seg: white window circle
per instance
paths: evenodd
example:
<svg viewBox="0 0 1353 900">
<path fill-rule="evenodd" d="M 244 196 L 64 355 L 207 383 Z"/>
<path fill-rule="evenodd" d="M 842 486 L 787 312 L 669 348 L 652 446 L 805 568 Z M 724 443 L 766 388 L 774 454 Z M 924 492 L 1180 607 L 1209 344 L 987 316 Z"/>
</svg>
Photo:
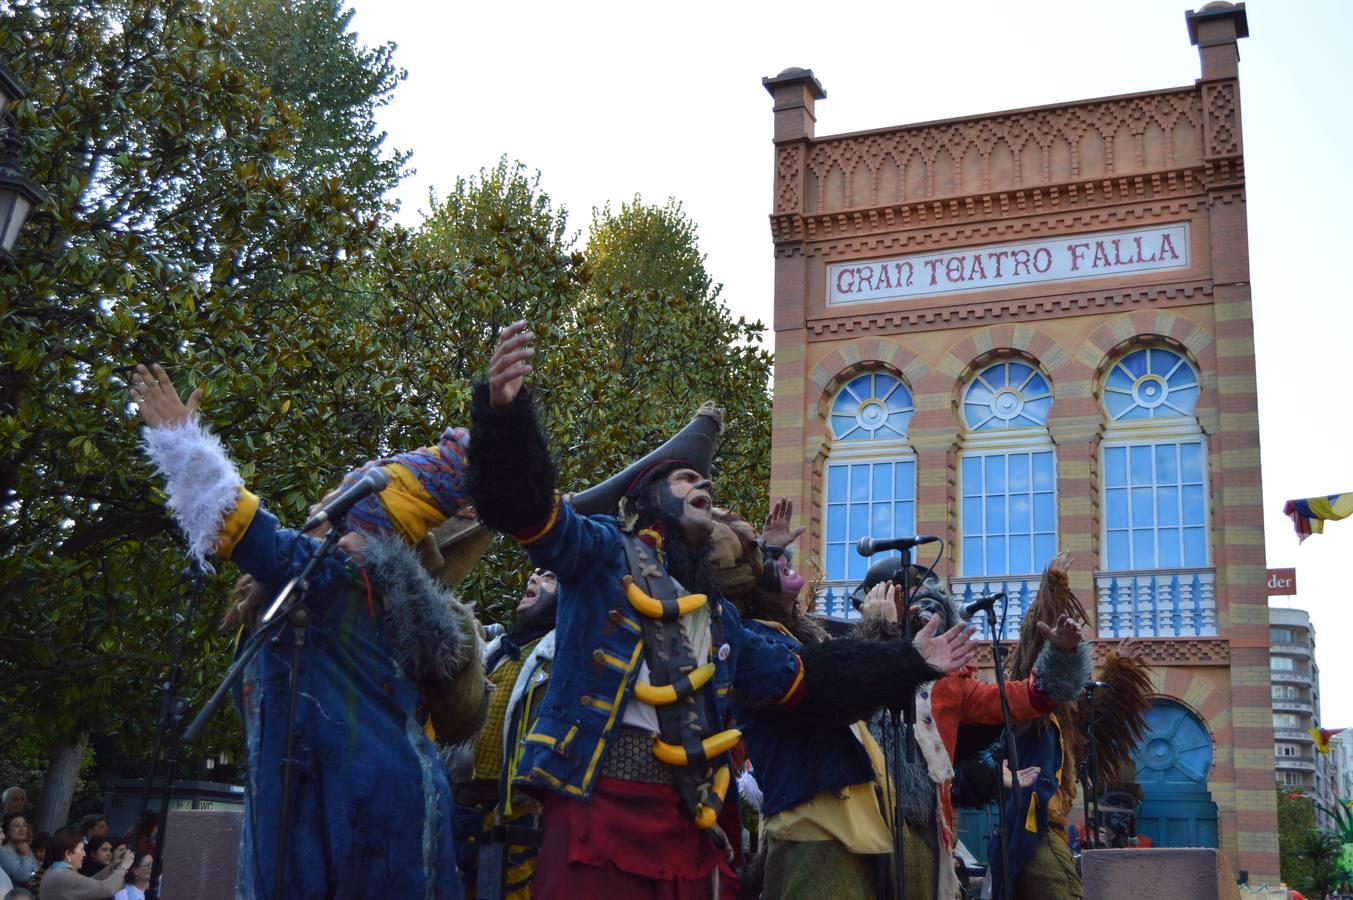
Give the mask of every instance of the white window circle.
<svg viewBox="0 0 1353 900">
<path fill-rule="evenodd" d="M 904 438 L 914 409 L 913 401 L 909 390 L 897 377 L 881 372 L 871 372 L 856 377 L 843 386 L 833 400 L 830 415 L 833 438 L 840 440 L 862 440 Z"/>
<path fill-rule="evenodd" d="M 1103 399 L 1111 421 L 1119 421 L 1193 415 L 1200 391 L 1197 371 L 1180 353 L 1164 348 L 1146 348 L 1127 353 L 1112 364 L 1105 378 Z"/>
<path fill-rule="evenodd" d="M 963 412 L 965 425 L 971 431 L 982 431 L 1046 426 L 1052 402 L 1052 392 L 1047 378 L 1034 367 L 1019 361 L 1009 360 L 993 364 L 974 375 L 963 391 Z"/>
</svg>

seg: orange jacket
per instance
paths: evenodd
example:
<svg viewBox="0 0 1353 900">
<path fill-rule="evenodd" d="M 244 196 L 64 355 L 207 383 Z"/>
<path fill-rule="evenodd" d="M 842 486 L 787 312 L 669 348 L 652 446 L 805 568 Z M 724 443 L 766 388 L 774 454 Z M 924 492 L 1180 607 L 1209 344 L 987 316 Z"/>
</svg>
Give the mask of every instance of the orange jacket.
<svg viewBox="0 0 1353 900">
<path fill-rule="evenodd" d="M 917 695 L 924 699 L 930 690 L 931 714 L 952 764 L 957 741 L 959 726 L 963 724 L 1001 724 L 1003 720 L 999 691 L 995 684 L 980 681 L 974 677 L 975 668 L 966 666 L 919 690 Z M 1025 680 L 1006 683 L 1006 692 L 1013 721 L 1037 719 L 1047 715 L 1056 708 L 1056 702 L 1038 687 L 1031 673 Z M 949 780 L 938 786 L 941 814 L 941 833 L 946 847 L 951 848 L 955 845 L 955 821 Z"/>
</svg>

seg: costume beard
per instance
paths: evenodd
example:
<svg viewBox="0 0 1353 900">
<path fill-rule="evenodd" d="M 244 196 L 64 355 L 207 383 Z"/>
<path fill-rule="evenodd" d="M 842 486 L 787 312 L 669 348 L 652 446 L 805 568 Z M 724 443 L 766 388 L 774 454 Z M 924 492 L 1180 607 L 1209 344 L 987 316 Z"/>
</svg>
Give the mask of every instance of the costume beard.
<svg viewBox="0 0 1353 900">
<path fill-rule="evenodd" d="M 702 593 L 711 598 L 722 597 L 722 592 L 714 576 L 710 560 L 712 548 L 708 540 L 698 547 L 690 547 L 680 518 L 672 515 L 660 505 L 664 494 L 681 505 L 684 511 L 685 505 L 671 494 L 664 484 L 655 492 L 659 498 L 657 503 L 643 501 L 637 509 L 636 531 L 648 528 L 664 534 L 663 549 L 667 571 L 690 593 Z"/>
</svg>

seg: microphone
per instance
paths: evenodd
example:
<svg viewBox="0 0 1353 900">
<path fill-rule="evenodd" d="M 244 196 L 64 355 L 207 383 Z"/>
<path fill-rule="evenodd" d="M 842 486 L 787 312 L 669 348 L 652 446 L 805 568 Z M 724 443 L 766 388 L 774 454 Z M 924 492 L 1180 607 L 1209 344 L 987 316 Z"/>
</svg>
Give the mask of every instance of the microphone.
<svg viewBox="0 0 1353 900">
<path fill-rule="evenodd" d="M 964 605 L 961 612 L 961 616 L 965 621 L 970 620 L 979 612 L 992 613 L 996 602 L 1007 597 L 1005 592 L 996 592 Z"/>
<path fill-rule="evenodd" d="M 491 623 L 484 626 L 485 640 L 492 640 L 502 635 L 506 632 L 505 625 L 498 623 Z"/>
<path fill-rule="evenodd" d="M 381 466 L 373 466 L 364 473 L 361 478 L 352 484 L 314 515 L 309 518 L 300 530 L 305 533 L 323 524 L 341 520 L 355 504 L 367 496 L 384 490 L 389 484 L 390 477 Z"/>
<path fill-rule="evenodd" d="M 884 552 L 891 550 L 908 549 L 920 545 L 937 542 L 941 539 L 935 536 L 925 535 L 910 536 L 876 540 L 868 537 L 861 538 L 857 543 L 857 553 L 862 556 L 871 556 L 877 553 Z"/>
<path fill-rule="evenodd" d="M 1087 693 L 1091 693 L 1096 690 L 1108 688 L 1109 686 L 1106 682 L 1094 680 L 1085 682 L 1084 689 Z"/>
</svg>

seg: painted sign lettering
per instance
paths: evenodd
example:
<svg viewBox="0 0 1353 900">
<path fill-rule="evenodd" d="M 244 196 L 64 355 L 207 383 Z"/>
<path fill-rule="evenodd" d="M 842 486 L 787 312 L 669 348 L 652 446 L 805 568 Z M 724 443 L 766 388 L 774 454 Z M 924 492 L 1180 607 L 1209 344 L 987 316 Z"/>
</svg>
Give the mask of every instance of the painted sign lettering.
<svg viewBox="0 0 1353 900">
<path fill-rule="evenodd" d="M 1187 268 L 1189 264 L 1189 223 L 1179 223 L 1165 226 L 964 249 L 941 253 L 917 254 L 887 259 L 835 264 L 827 269 L 828 305 L 915 298 L 985 290 L 1004 287 Z"/>
</svg>

